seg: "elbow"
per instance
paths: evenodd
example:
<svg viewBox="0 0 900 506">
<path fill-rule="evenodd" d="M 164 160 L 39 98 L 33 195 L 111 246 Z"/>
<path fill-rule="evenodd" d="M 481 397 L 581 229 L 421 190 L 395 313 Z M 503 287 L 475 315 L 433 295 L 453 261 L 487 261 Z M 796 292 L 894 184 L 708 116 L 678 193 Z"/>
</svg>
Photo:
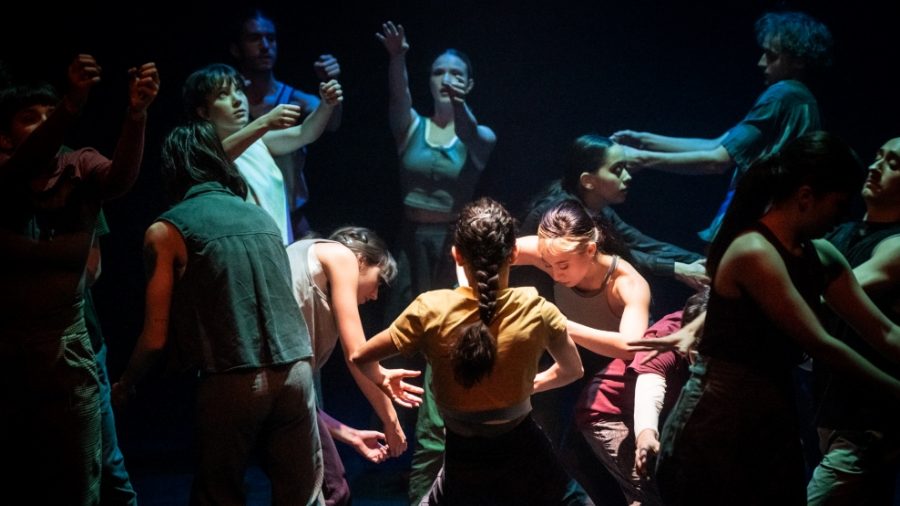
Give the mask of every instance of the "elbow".
<svg viewBox="0 0 900 506">
<path fill-rule="evenodd" d="M 347 360 L 353 366 L 358 368 L 363 362 L 363 357 L 358 349 L 350 354 Z"/>
</svg>

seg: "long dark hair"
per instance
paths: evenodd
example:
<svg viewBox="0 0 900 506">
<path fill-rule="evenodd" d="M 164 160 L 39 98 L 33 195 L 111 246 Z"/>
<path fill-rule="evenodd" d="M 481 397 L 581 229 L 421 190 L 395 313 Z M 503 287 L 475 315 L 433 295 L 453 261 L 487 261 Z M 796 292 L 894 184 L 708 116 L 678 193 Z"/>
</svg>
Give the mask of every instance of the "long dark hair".
<svg viewBox="0 0 900 506">
<path fill-rule="evenodd" d="M 725 251 L 734 239 L 765 214 L 771 205 L 786 202 L 802 185 L 807 185 L 818 195 L 833 192 L 854 195 L 858 193 L 864 175 L 861 162 L 851 147 L 838 137 L 823 131 L 806 133 L 785 145 L 778 153 L 760 161 L 753 165 L 738 183 L 733 199 L 724 217 L 722 225 L 709 249 L 707 268 L 710 278 L 714 277 Z"/>
<path fill-rule="evenodd" d="M 161 156 L 161 171 L 171 197 L 176 201 L 180 201 L 191 186 L 204 182 L 217 181 L 242 198 L 247 197 L 247 186 L 234 164 L 226 154 L 213 125 L 206 121 L 197 121 L 174 128 L 164 140 Z"/>
<path fill-rule="evenodd" d="M 385 242 L 373 231 L 363 227 L 345 226 L 335 230 L 328 239 L 341 243 L 365 261 L 366 265 L 380 268 L 380 278 L 386 284 L 390 284 L 397 275 L 397 265 Z"/>
<path fill-rule="evenodd" d="M 454 235 L 454 245 L 469 264 L 476 279 L 474 289 L 479 301 L 479 322 L 467 327 L 452 353 L 452 360 L 455 380 L 467 388 L 471 388 L 492 371 L 496 357 L 497 342 L 489 327 L 495 315 L 497 294 L 499 287 L 499 274 L 501 266 L 507 261 L 515 246 L 516 240 L 516 229 L 515 220 L 501 204 L 489 198 L 482 198 L 465 206 L 460 212 Z"/>
</svg>

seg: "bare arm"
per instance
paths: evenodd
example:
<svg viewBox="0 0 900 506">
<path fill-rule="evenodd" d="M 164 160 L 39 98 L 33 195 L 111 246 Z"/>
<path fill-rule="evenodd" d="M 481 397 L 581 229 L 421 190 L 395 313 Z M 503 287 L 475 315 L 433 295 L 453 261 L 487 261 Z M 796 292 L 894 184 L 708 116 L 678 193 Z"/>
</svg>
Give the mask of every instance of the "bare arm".
<svg viewBox="0 0 900 506">
<path fill-rule="evenodd" d="M 868 295 L 875 296 L 896 288 L 900 282 L 900 235 L 884 239 L 875 249 L 871 258 L 867 261 L 852 270 L 859 284 Z"/>
<path fill-rule="evenodd" d="M 454 129 L 457 136 L 467 148 L 475 166 L 480 169 L 484 168 L 496 143 L 496 136 L 492 130 L 484 125 L 480 125 L 466 102 L 466 97 L 474 82 L 470 80 L 468 84 L 459 75 L 456 80 L 445 85 L 453 105 Z"/>
<path fill-rule="evenodd" d="M 712 149 L 706 150 L 675 152 L 661 152 L 642 150 L 626 147 L 625 154 L 630 167 L 641 168 L 650 168 L 670 172 L 688 175 L 704 175 L 721 174 L 734 164 L 729 152 L 720 145 Z"/>
<path fill-rule="evenodd" d="M 348 359 L 366 342 L 357 304 L 357 292 L 359 272 L 358 260 L 354 253 L 343 245 L 330 243 L 321 243 L 313 246 L 328 279 L 331 294 L 330 298 L 344 356 L 352 376 L 384 425 L 390 450 L 392 456 L 399 456 L 406 448 L 406 438 L 390 398 L 365 376 L 358 366 Z"/>
<path fill-rule="evenodd" d="M 539 240 L 537 235 L 531 235 L 516 238 L 516 245 L 518 252 L 518 256 L 513 260 L 513 265 L 527 265 L 536 267 L 549 274 L 546 263 L 543 260 L 539 252 L 538 243 Z"/>
<path fill-rule="evenodd" d="M 129 109 L 118 140 L 110 169 L 105 177 L 101 181 L 102 192 L 105 198 L 119 196 L 131 188 L 138 176 L 143 154 L 147 113 L 148 108 L 158 94 L 160 82 L 158 72 L 154 63 L 145 63 L 141 67 L 130 69 Z"/>
<path fill-rule="evenodd" d="M 301 107 L 294 104 L 280 104 L 265 114 L 257 118 L 241 129 L 222 140 L 223 147 L 231 160 L 235 160 L 254 143 L 267 133 L 274 130 L 292 128 L 301 116 Z M 298 131 L 300 126 L 294 126 Z"/>
<path fill-rule="evenodd" d="M 724 134 L 717 138 L 710 139 L 704 138 L 689 138 L 664 136 L 652 133 L 628 130 L 620 130 L 611 135 L 611 139 L 620 144 L 633 147 L 641 150 L 665 152 L 709 151 L 721 146 L 727 134 Z"/>
<path fill-rule="evenodd" d="M 171 301 L 176 272 L 186 259 L 186 251 L 182 237 L 173 226 L 165 222 L 157 221 L 148 228 L 144 241 L 144 255 L 145 267 L 149 277 L 146 289 L 145 316 L 142 330 L 125 371 L 119 380 L 113 387 L 113 396 L 119 405 L 124 402 L 136 383 L 140 381 L 149 369 L 158 359 L 167 341 Z"/>
<path fill-rule="evenodd" d="M 582 377 L 584 372 L 580 357 L 574 343 L 570 337 L 567 335 L 550 341 L 547 347 L 547 351 L 554 358 L 554 364 L 544 371 L 537 374 L 534 379 L 534 393 L 540 392 L 566 385 Z"/>
<path fill-rule="evenodd" d="M 341 72 L 340 65 L 336 57 L 330 54 L 321 54 L 314 64 L 314 70 L 320 82 L 328 82 L 332 80 L 338 80 Z M 342 101 L 334 109 L 325 128 L 327 132 L 334 132 L 339 128 L 342 120 Z M 318 106 L 319 101 L 318 97 L 307 95 L 313 99 L 311 102 L 313 108 Z"/>
<path fill-rule="evenodd" d="M 382 33 L 376 33 L 376 38 L 383 44 L 389 55 L 388 81 L 389 93 L 389 122 L 392 134 L 398 147 L 404 142 L 408 131 L 416 115 L 412 107 L 412 102 L 409 87 L 405 56 L 410 47 L 405 36 L 405 31 L 402 25 L 395 25 L 392 21 L 388 21 L 382 25 Z"/>
<path fill-rule="evenodd" d="M 324 422 L 329 432 L 334 439 L 342 442 L 350 446 L 366 459 L 374 463 L 379 463 L 388 458 L 388 448 L 379 442 L 385 439 L 384 434 L 376 431 L 364 430 L 359 430 L 346 425 L 320 410 L 319 413 L 320 420 Z"/>
<path fill-rule="evenodd" d="M 389 330 L 385 329 L 377 334 L 351 354 L 350 360 L 364 375 L 397 403 L 405 407 L 417 407 L 421 402 L 420 395 L 424 392 L 421 388 L 405 383 L 402 379 L 421 375 L 419 371 L 395 370 L 386 370 L 379 367 L 377 362 L 386 358 L 396 355 L 399 351 L 391 338 Z"/>
<path fill-rule="evenodd" d="M 878 387 L 888 389 L 895 395 L 900 396 L 900 381 L 883 372 L 845 344 L 827 333 L 816 316 L 793 285 L 784 264 L 774 247 L 757 233 L 749 233 L 739 237 L 730 245 L 723 258 L 715 281 L 717 290 L 721 293 L 735 292 L 741 290 L 748 294 L 761 308 L 784 332 L 796 341 L 816 359 L 827 363 L 836 370 L 868 382 Z"/>
<path fill-rule="evenodd" d="M 577 344 L 597 354 L 615 358 L 632 359 L 635 351 L 628 343 L 641 338 L 648 327 L 650 295 L 649 285 L 627 262 L 621 261 L 614 279 L 608 288 L 610 297 L 623 306 L 618 332 L 591 328 L 571 321 L 568 324 L 569 334 Z"/>
<path fill-rule="evenodd" d="M 884 355 L 891 358 L 895 362 L 900 363 L 900 328 L 887 318 L 871 300 L 857 281 L 846 262 L 834 246 L 826 241 L 816 241 L 816 245 L 826 262 L 841 265 L 842 273 L 830 283 L 825 292 L 825 300 L 839 316 L 849 324 L 870 345 Z M 865 268 L 864 270 L 870 289 L 890 284 L 889 273 L 878 268 L 879 263 L 883 265 L 900 262 L 895 258 L 890 260 L 882 259 Z M 894 285 L 896 285 L 898 278 L 894 278 Z M 884 281 L 877 280 L 885 277 Z"/>
<path fill-rule="evenodd" d="M 335 79 L 325 83 L 320 83 L 319 91 L 321 100 L 313 112 L 305 118 L 301 125 L 277 130 L 270 130 L 261 137 L 273 155 L 281 155 L 293 152 L 318 139 L 324 132 L 331 116 L 335 109 L 343 100 L 343 93 L 340 85 Z"/>
</svg>

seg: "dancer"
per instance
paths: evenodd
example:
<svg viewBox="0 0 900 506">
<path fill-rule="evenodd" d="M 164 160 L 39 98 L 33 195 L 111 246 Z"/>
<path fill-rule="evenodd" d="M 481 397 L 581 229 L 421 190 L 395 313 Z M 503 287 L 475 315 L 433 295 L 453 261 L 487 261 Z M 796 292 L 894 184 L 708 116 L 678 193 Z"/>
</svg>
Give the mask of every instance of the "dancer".
<svg viewBox="0 0 900 506">
<path fill-rule="evenodd" d="M 516 255 L 514 220 L 501 205 L 485 197 L 461 209 L 454 236 L 453 255 L 472 287 L 431 291 L 420 295 L 389 328 L 369 340 L 351 358 L 377 386 L 404 403 L 408 393 L 378 369 L 377 361 L 398 353 L 422 352 L 433 366 L 432 386 L 436 403 L 446 423 L 447 437 L 443 468 L 423 504 L 564 504 L 568 477 L 556 461 L 549 441 L 530 416 L 530 394 L 564 385 L 580 377 L 583 372 L 573 342 L 567 337 L 563 315 L 552 305 L 540 298 L 532 288 L 508 288 L 508 271 Z M 538 360 L 545 349 L 556 359 L 553 367 L 538 374 Z"/>
</svg>

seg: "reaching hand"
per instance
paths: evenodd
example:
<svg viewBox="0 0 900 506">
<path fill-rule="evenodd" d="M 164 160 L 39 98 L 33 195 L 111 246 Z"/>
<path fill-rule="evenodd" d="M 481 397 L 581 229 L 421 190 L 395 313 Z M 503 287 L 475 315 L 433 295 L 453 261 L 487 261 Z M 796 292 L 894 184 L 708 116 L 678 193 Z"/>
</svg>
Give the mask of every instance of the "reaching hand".
<svg viewBox="0 0 900 506">
<path fill-rule="evenodd" d="M 149 106 L 154 100 L 158 94 L 160 82 L 159 75 L 155 63 L 150 62 L 144 64 L 137 68 L 131 68 L 128 72 L 131 77 L 129 92 L 130 107 L 133 113 L 144 114 Z"/>
<path fill-rule="evenodd" d="M 85 54 L 78 54 L 68 68 L 67 75 L 69 80 L 70 88 L 65 98 L 65 103 L 71 112 L 78 112 L 86 101 L 90 90 L 93 86 L 100 82 L 101 68 L 97 63 L 93 56 Z"/>
<path fill-rule="evenodd" d="M 696 335 L 694 329 L 687 327 L 682 327 L 681 329 L 667 336 L 650 339 L 638 339 L 627 343 L 630 351 L 649 351 L 646 356 L 642 359 L 641 363 L 645 364 L 660 354 L 669 351 L 675 351 L 686 356 L 691 347 L 696 340 Z"/>
<path fill-rule="evenodd" d="M 375 34 L 376 38 L 384 45 L 390 56 L 397 56 L 405 54 L 410 48 L 405 36 L 405 31 L 402 25 L 394 25 L 393 21 L 388 21 L 382 25 L 382 32 Z"/>
<path fill-rule="evenodd" d="M 642 150 L 644 146 L 643 138 L 645 133 L 629 130 L 621 130 L 614 133 L 610 136 L 610 139 L 619 144 L 634 147 Z"/>
<path fill-rule="evenodd" d="M 355 430 L 353 436 L 354 436 L 350 444 L 358 453 L 368 460 L 374 463 L 380 463 L 389 457 L 389 447 L 381 443 L 387 439 L 384 434 L 378 431 L 364 430 Z"/>
<path fill-rule="evenodd" d="M 697 292 L 709 285 L 710 281 L 706 269 L 706 259 L 701 259 L 689 264 L 675 262 L 674 269 L 675 278 L 690 287 Z"/>
<path fill-rule="evenodd" d="M 644 477 L 649 477 L 657 454 L 659 453 L 660 445 L 656 435 L 655 431 L 648 429 L 643 429 L 636 439 L 635 462 L 635 467 L 638 474 Z"/>
<path fill-rule="evenodd" d="M 314 64 L 314 70 L 316 75 L 320 81 L 325 82 L 338 78 L 341 72 L 339 62 L 332 54 L 324 54 L 319 56 L 318 60 Z"/>
<path fill-rule="evenodd" d="M 380 386 L 381 390 L 387 395 L 396 403 L 404 407 L 411 408 L 418 407 L 421 403 L 421 396 L 425 391 L 421 388 L 403 381 L 404 378 L 418 377 L 422 371 L 413 371 L 401 369 L 388 369 L 380 368 L 384 377 L 383 382 Z"/>
<path fill-rule="evenodd" d="M 461 76 L 452 76 L 443 80 L 441 90 L 446 91 L 452 102 L 459 104 L 464 104 L 468 90 L 467 83 L 465 79 Z"/>
<path fill-rule="evenodd" d="M 389 426 L 385 426 L 385 439 L 387 443 L 387 448 L 391 457 L 397 457 L 403 454 L 407 448 L 407 441 L 405 435 L 399 422 L 394 422 Z"/>
<path fill-rule="evenodd" d="M 333 79 L 324 83 L 320 83 L 319 90 L 320 97 L 327 105 L 333 107 L 339 105 L 343 100 L 342 88 L 338 81 Z"/>
<path fill-rule="evenodd" d="M 301 107 L 293 104 L 280 104 L 264 115 L 263 116 L 266 126 L 271 130 L 278 130 L 290 127 L 294 125 L 299 121 L 301 114 Z"/>
</svg>

